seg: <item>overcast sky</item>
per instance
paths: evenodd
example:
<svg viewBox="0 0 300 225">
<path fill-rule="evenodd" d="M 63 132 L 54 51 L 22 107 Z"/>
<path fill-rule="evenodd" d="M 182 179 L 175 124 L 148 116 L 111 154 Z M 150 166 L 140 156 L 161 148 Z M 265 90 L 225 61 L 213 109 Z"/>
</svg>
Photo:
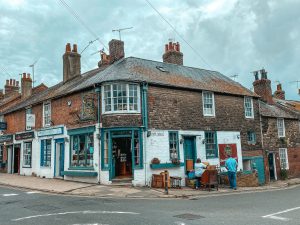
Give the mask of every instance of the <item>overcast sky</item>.
<svg viewBox="0 0 300 225">
<path fill-rule="evenodd" d="M 110 40 L 118 37 L 118 33 L 113 33 L 111 29 L 134 27 L 122 33 L 122 38 L 125 42 L 125 55 L 160 61 L 164 50 L 164 45 L 170 38 L 181 43 L 181 50 L 184 55 L 184 65 L 219 71 L 227 76 L 238 75 L 236 81 L 251 89 L 254 78 L 251 72 L 263 68 L 267 70 L 274 92 L 276 85 L 276 81 L 281 81 L 288 99 L 299 99 L 297 92 L 297 84 L 290 82 L 300 80 L 299 70 L 300 66 L 300 0 L 162 0 L 149 0 L 158 11 L 176 28 L 178 32 L 198 53 L 197 55 L 149 5 L 146 0 L 91 0 L 87 1 L 77 0 L 64 0 L 68 5 L 78 13 L 80 17 L 92 32 L 88 31 L 62 4 L 60 0 L 0 0 L 0 88 L 4 86 L 6 79 L 12 78 L 19 79 L 19 74 L 23 72 L 33 73 L 28 66 L 38 59 L 35 69 L 36 85 L 42 82 L 50 87 L 62 80 L 62 56 L 67 42 L 78 44 L 79 51 L 83 50 L 85 46 L 97 36 L 99 40 L 90 45 L 82 54 L 82 73 L 95 68 L 100 58 L 99 54 L 90 55 L 103 47 L 102 42 L 107 46 Z"/>
</svg>

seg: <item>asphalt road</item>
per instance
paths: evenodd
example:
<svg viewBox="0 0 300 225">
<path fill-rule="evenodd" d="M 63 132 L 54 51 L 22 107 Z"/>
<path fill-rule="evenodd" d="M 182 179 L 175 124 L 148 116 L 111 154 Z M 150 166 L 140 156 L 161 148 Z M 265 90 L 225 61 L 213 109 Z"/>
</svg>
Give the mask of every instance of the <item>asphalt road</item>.
<svg viewBox="0 0 300 225">
<path fill-rule="evenodd" d="M 0 187 L 0 225 L 13 225 L 17 224 L 28 225 L 51 225 L 55 224 L 64 225 L 131 225 L 139 224 L 148 225 L 165 225 L 214 224 L 243 225 L 286 224 L 300 224 L 300 186 L 282 190 L 253 193 L 237 193 L 230 195 L 206 197 L 202 197 L 197 199 L 157 199 L 153 200 L 145 199 L 115 199 L 111 198 L 101 199 L 90 198 L 71 196 L 65 196 L 31 192 L 4 187 Z"/>
</svg>

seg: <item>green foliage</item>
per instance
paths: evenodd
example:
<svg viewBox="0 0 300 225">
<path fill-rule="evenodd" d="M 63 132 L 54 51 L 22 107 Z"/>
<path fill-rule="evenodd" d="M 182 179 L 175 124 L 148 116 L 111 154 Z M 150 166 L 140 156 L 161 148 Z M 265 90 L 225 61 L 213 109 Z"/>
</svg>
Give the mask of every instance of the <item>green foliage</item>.
<svg viewBox="0 0 300 225">
<path fill-rule="evenodd" d="M 284 169 L 281 169 L 280 174 L 281 179 L 284 180 L 288 179 L 288 170 Z"/>
</svg>

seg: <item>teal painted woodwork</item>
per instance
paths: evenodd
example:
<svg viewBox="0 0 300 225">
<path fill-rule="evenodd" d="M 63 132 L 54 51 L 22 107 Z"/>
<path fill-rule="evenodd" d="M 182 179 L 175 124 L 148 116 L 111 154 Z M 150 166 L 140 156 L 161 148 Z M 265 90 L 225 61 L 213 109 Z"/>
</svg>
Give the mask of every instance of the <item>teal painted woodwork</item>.
<svg viewBox="0 0 300 225">
<path fill-rule="evenodd" d="M 86 172 L 80 171 L 62 171 L 62 175 L 68 176 L 83 177 L 95 177 L 99 174 L 97 172 L 87 171 Z"/>
<path fill-rule="evenodd" d="M 154 164 L 150 164 L 150 168 L 153 169 L 163 169 L 172 168 L 176 168 L 184 166 L 184 164 L 182 161 L 180 164 L 166 163 Z"/>
<path fill-rule="evenodd" d="M 91 133 L 95 132 L 95 126 L 89 126 L 91 127 L 87 127 L 75 129 L 69 130 L 67 131 L 68 135 L 74 135 L 86 133 Z"/>
</svg>

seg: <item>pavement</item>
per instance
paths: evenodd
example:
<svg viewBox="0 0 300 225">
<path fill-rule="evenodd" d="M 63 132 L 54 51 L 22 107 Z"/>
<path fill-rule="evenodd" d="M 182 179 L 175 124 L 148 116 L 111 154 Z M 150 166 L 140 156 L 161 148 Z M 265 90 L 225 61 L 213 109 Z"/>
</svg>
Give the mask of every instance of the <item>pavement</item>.
<svg viewBox="0 0 300 225">
<path fill-rule="evenodd" d="M 203 196 L 212 196 L 220 194 L 224 195 L 233 193 L 254 192 L 283 189 L 289 186 L 300 184 L 300 178 L 297 178 L 281 181 L 272 182 L 266 185 L 257 187 L 240 187 L 236 190 L 232 190 L 227 187 L 220 186 L 218 190 L 213 189 L 212 191 L 202 190 L 197 190 L 186 187 L 179 189 L 169 189 L 169 194 L 166 196 L 164 189 L 157 189 L 145 187 L 137 187 L 117 185 L 106 185 L 94 184 L 70 181 L 59 179 L 51 179 L 28 176 L 24 176 L 0 173 L 0 185 L 4 186 L 13 187 L 31 190 L 58 194 L 84 196 L 92 196 L 102 198 L 106 197 L 113 198 L 155 198 L 186 198 L 191 199 Z"/>
</svg>

